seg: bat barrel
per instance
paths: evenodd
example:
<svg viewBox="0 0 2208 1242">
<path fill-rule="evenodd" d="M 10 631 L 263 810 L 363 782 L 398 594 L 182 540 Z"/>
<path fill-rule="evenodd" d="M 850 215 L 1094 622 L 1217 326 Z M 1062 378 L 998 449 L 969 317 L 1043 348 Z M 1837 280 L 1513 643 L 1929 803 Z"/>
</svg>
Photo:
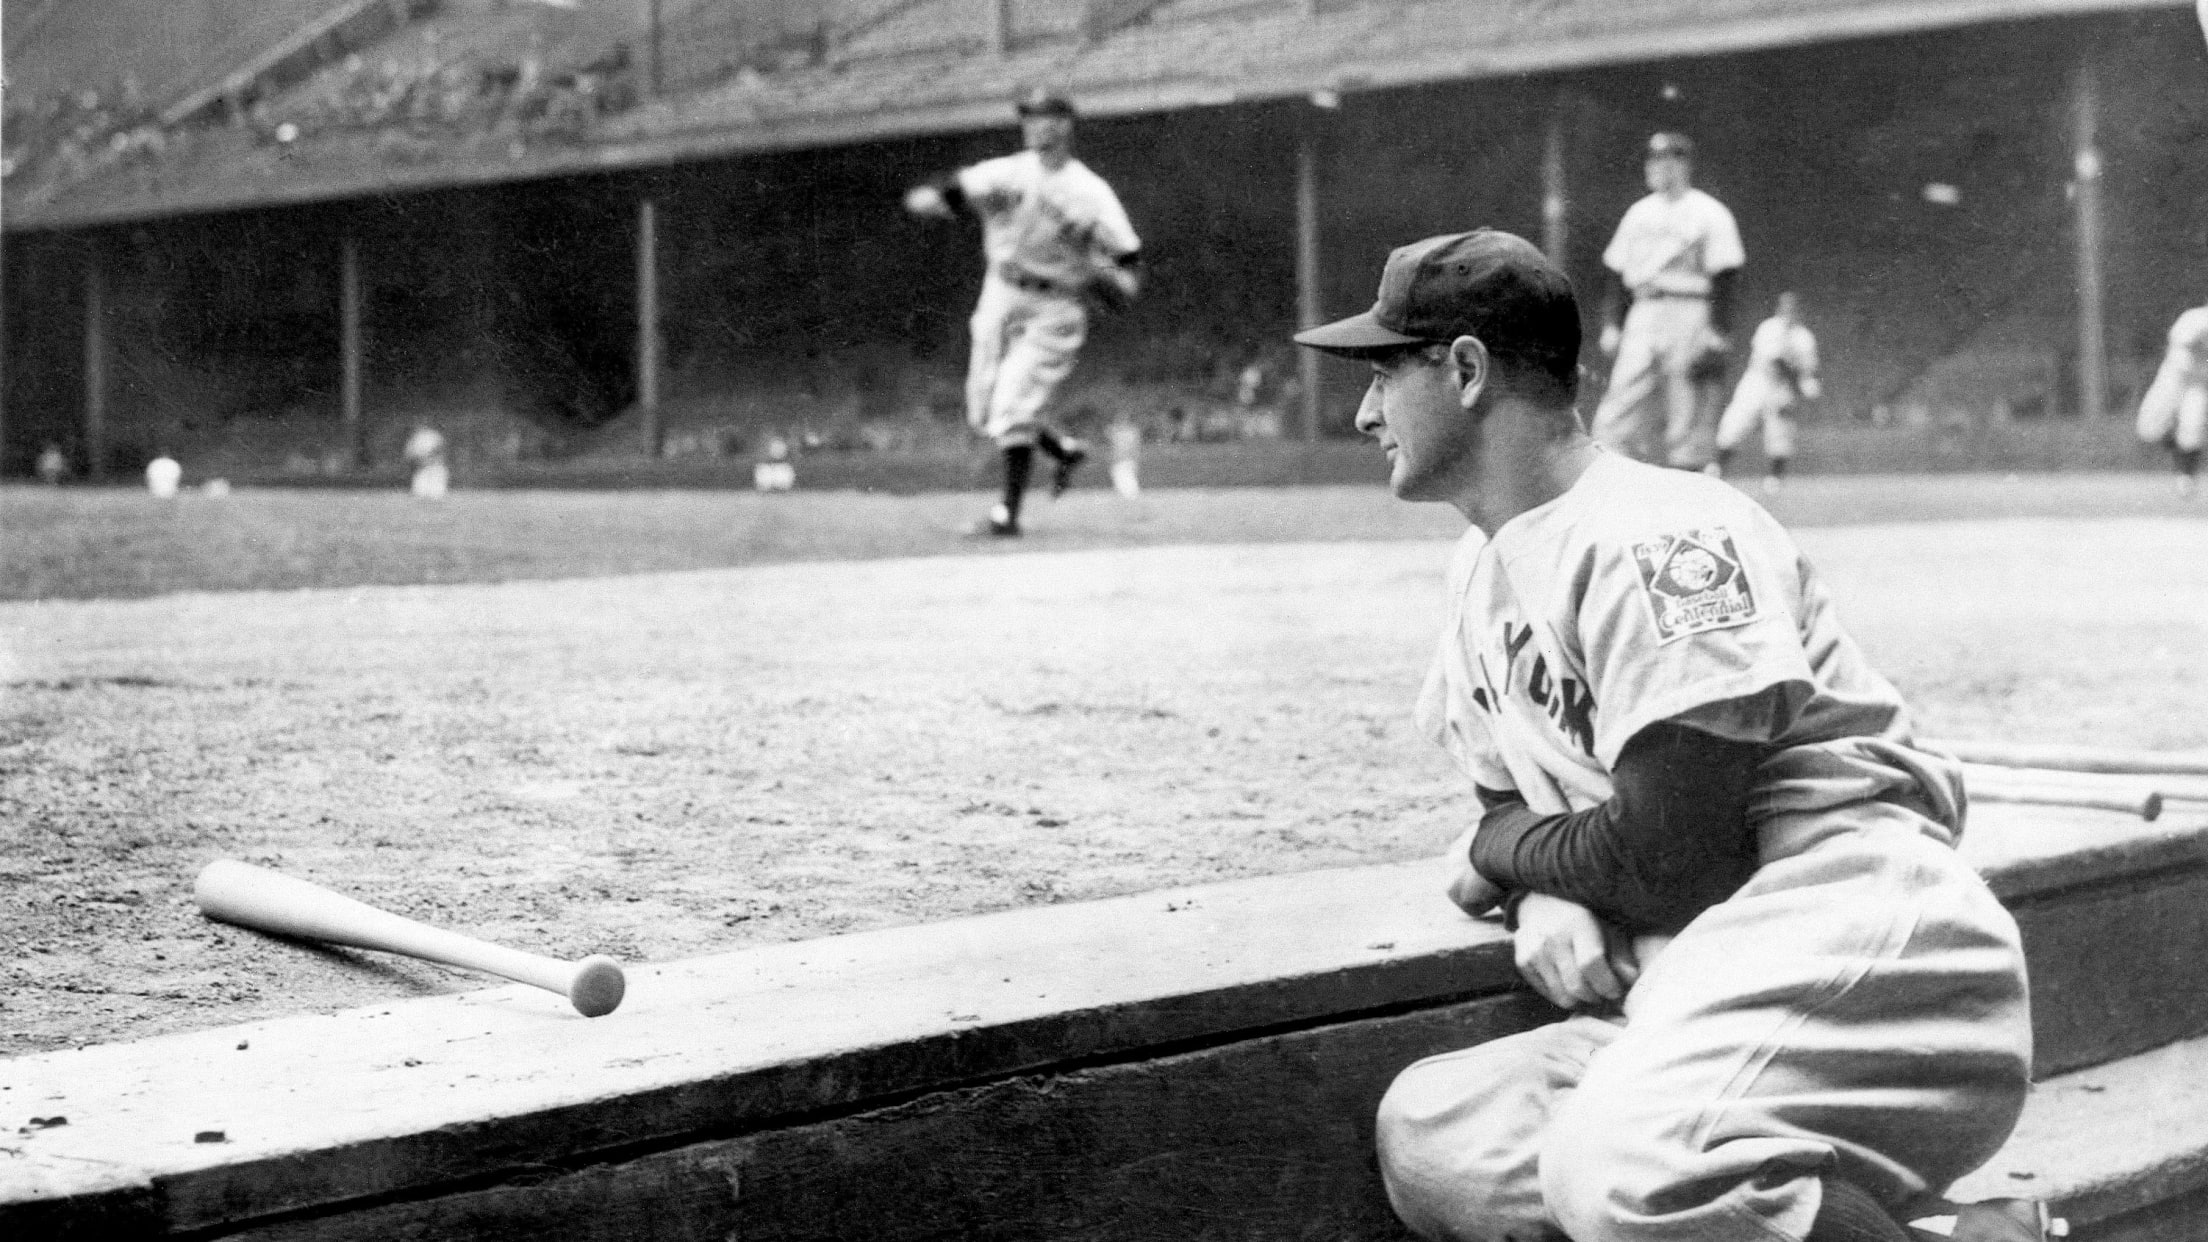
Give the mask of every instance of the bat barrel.
<svg viewBox="0 0 2208 1242">
<path fill-rule="evenodd" d="M 1968 784 L 1969 799 L 1977 802 L 2070 807 L 2107 810 L 2134 815 L 2150 823 L 2158 818 L 2163 808 L 2163 797 L 2159 792 L 2115 789 L 2097 791 L 2073 786 L 1990 785 Z"/>
<path fill-rule="evenodd" d="M 610 1012 L 620 1001 L 625 986 L 618 963 L 598 955 L 573 963 L 504 946 L 382 910 L 310 882 L 233 860 L 215 860 L 202 869 L 194 885 L 197 902 L 208 917 L 268 932 L 405 955 L 492 974 L 560 993 L 589 1017 Z"/>
</svg>

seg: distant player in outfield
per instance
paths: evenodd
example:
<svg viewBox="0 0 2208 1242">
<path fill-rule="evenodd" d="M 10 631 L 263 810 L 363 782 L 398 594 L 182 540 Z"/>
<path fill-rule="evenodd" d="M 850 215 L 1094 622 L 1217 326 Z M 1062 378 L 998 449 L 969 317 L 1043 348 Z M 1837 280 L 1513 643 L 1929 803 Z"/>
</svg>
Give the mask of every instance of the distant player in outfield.
<svg viewBox="0 0 2208 1242">
<path fill-rule="evenodd" d="M 981 218 L 986 265 L 982 291 L 971 319 L 971 351 L 966 392 L 968 422 L 997 443 L 1003 460 L 1002 497 L 979 532 L 999 536 L 1016 536 L 1036 448 L 1055 459 L 1052 495 L 1063 493 L 1087 453 L 1084 444 L 1055 430 L 1044 418 L 1045 407 L 1073 367 L 1087 331 L 1090 301 L 1122 305 L 1138 292 L 1139 239 L 1112 187 L 1071 155 L 1076 112 L 1068 99 L 1038 90 L 1018 102 L 1025 150 L 974 165 L 908 191 L 904 205 L 916 215 L 946 217 L 963 210 Z"/>
<path fill-rule="evenodd" d="M 1774 314 L 1760 324 L 1753 335 L 1744 372 L 1720 421 L 1716 438 L 1716 465 L 1722 474 L 1740 443 L 1760 427 L 1767 466 L 1763 484 L 1766 493 L 1779 489 L 1795 450 L 1795 427 L 1791 412 L 1798 401 L 1815 400 L 1821 393 L 1816 339 L 1807 326 L 1800 322 L 1798 298 L 1791 292 L 1780 293 Z"/>
<path fill-rule="evenodd" d="M 1722 383 L 1738 273 L 1746 258 L 1733 214 L 1720 201 L 1691 185 L 1693 145 L 1684 134 L 1654 134 L 1648 145 L 1643 171 L 1650 193 L 1627 210 L 1602 258 L 1614 278 L 1605 300 L 1600 349 L 1615 360 L 1609 383 L 1593 419 L 1593 436 L 1599 443 L 1646 461 L 1697 470 L 1707 464 L 1708 432 L 1702 408 L 1716 405 L 1715 386 Z"/>
<path fill-rule="evenodd" d="M 449 489 L 449 469 L 446 458 L 446 437 L 426 423 L 417 425 L 404 445 L 403 455 L 412 468 L 410 491 L 414 496 L 431 499 L 442 499 Z"/>
<path fill-rule="evenodd" d="M 2208 306 L 2190 308 L 2179 315 L 2168 332 L 2166 352 L 2155 377 L 2141 401 L 2137 415 L 2136 433 L 2143 441 L 2168 448 L 2177 474 L 2180 493 L 2189 496 L 2196 491 L 2204 440 L 2208 440 Z"/>
<path fill-rule="evenodd" d="M 1568 1018 L 1411 1065 L 1390 1087 L 1376 1123 L 1381 1170 L 1398 1215 L 1424 1238 L 1598 1242 L 1911 1242 L 1899 1214 L 1989 1158 L 2009 1136 L 2028 1090 L 2031 1054 L 2024 960 L 2015 923 L 1955 848 L 1964 812 L 1959 766 L 1914 746 L 1901 697 L 1862 657 L 1790 536 L 1762 509 L 1716 479 L 1639 463 L 1591 442 L 1575 409 L 1582 324 L 1570 282 L 1525 240 L 1485 230 L 1426 239 L 1390 254 L 1372 310 L 1298 335 L 1297 342 L 1368 363 L 1373 377 L 1355 422 L 1386 450 L 1396 497 L 1453 504 L 1471 523 L 1448 572 L 1447 620 L 1417 718 L 1474 780 L 1478 823 L 1453 847 L 1451 897 L 1469 913 L 1505 910 L 1521 973 Z M 1961 1210 L 1956 1238 L 2037 1240 L 2038 1205 L 2005 1200 Z"/>
</svg>

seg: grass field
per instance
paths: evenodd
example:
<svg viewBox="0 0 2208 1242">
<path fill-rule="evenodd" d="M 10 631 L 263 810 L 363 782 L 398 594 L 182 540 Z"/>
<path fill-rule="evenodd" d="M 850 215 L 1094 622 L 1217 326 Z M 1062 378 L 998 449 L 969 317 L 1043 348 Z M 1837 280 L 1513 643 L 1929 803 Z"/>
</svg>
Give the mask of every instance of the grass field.
<svg viewBox="0 0 2208 1242">
<path fill-rule="evenodd" d="M 1466 814 L 1460 781 L 1409 725 L 1408 705 L 1431 645 L 1451 513 L 1396 504 L 1375 488 L 1154 492 L 1131 504 L 1091 491 L 1037 507 L 1030 540 L 976 545 L 953 534 L 984 502 L 976 495 L 462 492 L 441 506 L 375 494 L 248 492 L 165 504 L 125 491 L 0 489 L 0 921 L 22 949 L 0 967 L 0 1054 L 482 985 L 480 979 L 404 961 L 302 947 L 203 923 L 189 904 L 190 877 L 212 856 L 262 860 L 417 916 L 544 951 L 663 960 L 755 943 L 1218 878 L 1412 857 L 1438 848 Z M 2208 746 L 2200 703 L 2208 641 L 2208 520 L 2148 475 L 1807 479 L 1777 498 L 1866 649 L 1914 698 L 1927 734 L 2172 747 Z"/>
</svg>

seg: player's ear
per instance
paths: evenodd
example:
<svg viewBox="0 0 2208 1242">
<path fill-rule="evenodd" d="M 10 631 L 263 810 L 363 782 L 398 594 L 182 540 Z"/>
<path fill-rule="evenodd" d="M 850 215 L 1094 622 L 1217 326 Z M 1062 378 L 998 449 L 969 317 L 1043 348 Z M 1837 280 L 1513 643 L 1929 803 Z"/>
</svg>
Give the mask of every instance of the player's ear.
<svg viewBox="0 0 2208 1242">
<path fill-rule="evenodd" d="M 1483 342 L 1471 335 L 1461 335 L 1449 345 L 1450 362 L 1455 371 L 1460 390 L 1460 405 L 1467 410 L 1474 408 L 1481 393 L 1491 378 L 1492 361 Z"/>
</svg>

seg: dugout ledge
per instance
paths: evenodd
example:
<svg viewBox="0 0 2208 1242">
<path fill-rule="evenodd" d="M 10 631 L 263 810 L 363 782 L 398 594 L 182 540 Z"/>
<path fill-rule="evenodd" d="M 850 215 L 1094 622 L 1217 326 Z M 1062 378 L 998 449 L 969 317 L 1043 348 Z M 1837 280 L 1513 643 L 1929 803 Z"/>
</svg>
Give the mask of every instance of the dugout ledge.
<svg viewBox="0 0 2208 1242">
<path fill-rule="evenodd" d="M 0 1061 L 0 1236 L 418 1237 L 423 1236 L 885 1238 L 957 1236 L 1395 1237 L 1370 1161 L 1370 1109 L 1394 1071 L 1417 1056 L 1524 1028 L 1554 1013 L 1520 988 L 1499 929 L 1461 917 L 1439 896 L 1440 864 L 1420 862 L 1260 878 L 798 942 L 631 969 L 629 998 L 613 1016 L 583 1020 L 554 995 L 519 985 Z M 2128 1058 L 2208 1029 L 2208 822 L 2197 816 L 2144 825 L 2108 813 L 1991 806 L 1976 812 L 1968 852 L 2019 916 L 2033 959 L 2043 1077 Z M 2135 1209 L 2158 1183 L 2131 1168 L 2092 1174 L 2104 1215 Z M 2041 1161 L 2034 1191 L 2069 1183 Z M 2074 1097 L 2108 1104 L 2107 1087 Z"/>
</svg>

